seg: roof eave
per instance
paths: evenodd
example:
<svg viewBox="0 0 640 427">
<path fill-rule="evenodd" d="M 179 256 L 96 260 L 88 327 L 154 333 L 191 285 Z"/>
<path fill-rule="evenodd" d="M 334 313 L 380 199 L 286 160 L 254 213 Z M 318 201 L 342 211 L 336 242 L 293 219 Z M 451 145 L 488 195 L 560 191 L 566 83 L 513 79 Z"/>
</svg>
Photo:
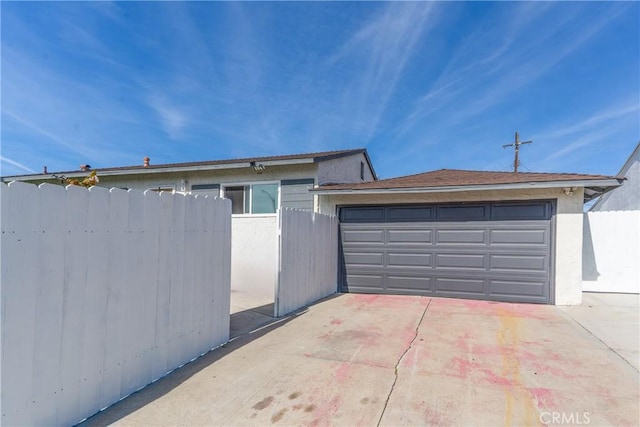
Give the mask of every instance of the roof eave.
<svg viewBox="0 0 640 427">
<path fill-rule="evenodd" d="M 429 187 L 389 188 L 338 189 L 316 188 L 310 190 L 313 194 L 320 195 L 364 194 L 396 194 L 457 192 L 474 191 L 509 190 L 549 188 L 558 188 L 579 187 L 592 188 L 590 187 L 605 188 L 608 190 L 621 185 L 621 180 L 617 179 L 608 179 L 604 180 L 581 180 L 561 181 L 539 182 L 517 183 L 509 184 L 489 184 L 450 186 Z"/>
<path fill-rule="evenodd" d="M 251 162 L 240 162 L 236 163 L 227 163 L 208 165 L 163 167 L 158 167 L 112 170 L 94 169 L 100 177 L 109 176 L 133 175 L 163 173 L 204 171 L 209 170 L 219 170 L 248 168 L 252 167 Z M 7 182 L 16 180 L 21 181 L 28 181 L 44 179 L 55 179 L 55 175 L 63 175 L 68 178 L 85 177 L 91 171 L 74 171 L 72 172 L 58 172 L 54 174 L 23 175 L 2 177 L 2 181 Z M 265 166 L 283 166 L 314 163 L 314 158 L 307 158 L 303 159 L 274 160 L 268 161 L 255 161 Z"/>
</svg>

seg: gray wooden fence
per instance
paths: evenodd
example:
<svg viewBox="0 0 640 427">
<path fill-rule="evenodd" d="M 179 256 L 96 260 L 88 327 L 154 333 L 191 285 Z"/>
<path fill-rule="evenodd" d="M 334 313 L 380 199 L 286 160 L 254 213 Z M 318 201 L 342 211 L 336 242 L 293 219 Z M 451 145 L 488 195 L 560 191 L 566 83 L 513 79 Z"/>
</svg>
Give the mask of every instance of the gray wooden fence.
<svg viewBox="0 0 640 427">
<path fill-rule="evenodd" d="M 2 339 L 2 425 L 71 425 L 113 403 L 228 340 L 231 236 L 231 203 L 223 199 L 98 188 L 64 187 L 44 184 L 39 187 L 22 183 L 0 184 L 2 229 L 1 255 Z"/>
<path fill-rule="evenodd" d="M 285 208 L 281 208 L 280 213 L 280 239 L 278 283 L 276 292 L 275 313 L 277 317 L 283 316 L 322 298 L 337 292 L 338 244 L 338 220 L 335 216 Z"/>
</svg>

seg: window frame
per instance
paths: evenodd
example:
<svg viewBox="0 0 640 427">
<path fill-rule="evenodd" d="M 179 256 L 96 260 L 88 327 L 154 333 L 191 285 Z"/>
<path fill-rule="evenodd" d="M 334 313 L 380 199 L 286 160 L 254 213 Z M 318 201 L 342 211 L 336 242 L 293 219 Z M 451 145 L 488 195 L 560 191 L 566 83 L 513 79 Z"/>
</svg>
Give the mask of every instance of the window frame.
<svg viewBox="0 0 640 427">
<path fill-rule="evenodd" d="M 245 212 L 241 214 L 232 214 L 232 217 L 250 216 L 255 217 L 272 217 L 277 215 L 281 205 L 281 181 L 277 180 L 271 180 L 267 181 L 258 181 L 236 182 L 220 183 L 220 197 L 226 198 L 226 187 L 249 187 L 249 191 L 245 190 L 243 196 L 245 200 L 243 200 L 243 206 L 246 206 L 247 201 L 246 200 L 247 196 L 249 199 L 249 212 Z M 277 185 L 277 201 L 276 212 L 272 213 L 252 213 L 253 207 L 253 185 L 265 185 L 267 184 L 273 184 Z"/>
</svg>

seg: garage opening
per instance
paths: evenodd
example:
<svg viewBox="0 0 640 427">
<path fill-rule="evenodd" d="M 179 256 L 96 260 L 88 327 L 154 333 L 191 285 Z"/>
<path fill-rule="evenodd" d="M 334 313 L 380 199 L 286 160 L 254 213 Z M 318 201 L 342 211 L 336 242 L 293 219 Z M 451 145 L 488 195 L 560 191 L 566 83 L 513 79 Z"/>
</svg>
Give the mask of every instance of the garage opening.
<svg viewBox="0 0 640 427">
<path fill-rule="evenodd" d="M 551 281 L 554 201 L 543 201 L 467 203 L 461 204 L 346 206 L 339 207 L 341 243 L 340 264 L 340 283 L 342 292 L 401 294 L 536 303 L 552 303 Z"/>
</svg>

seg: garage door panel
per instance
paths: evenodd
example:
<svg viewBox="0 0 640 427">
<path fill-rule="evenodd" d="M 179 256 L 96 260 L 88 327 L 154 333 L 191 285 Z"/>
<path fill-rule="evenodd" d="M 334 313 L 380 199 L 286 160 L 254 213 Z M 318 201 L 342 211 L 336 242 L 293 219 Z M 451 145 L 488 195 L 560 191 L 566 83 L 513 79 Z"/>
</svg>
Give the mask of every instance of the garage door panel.
<svg viewBox="0 0 640 427">
<path fill-rule="evenodd" d="M 499 295 L 503 296 L 508 295 L 520 295 L 540 297 L 545 296 L 545 281 L 528 281 L 518 280 L 508 281 L 492 280 L 490 283 L 490 295 Z"/>
<path fill-rule="evenodd" d="M 436 244 L 448 244 L 452 243 L 459 244 L 484 244 L 485 240 L 485 230 L 468 230 L 448 229 L 443 230 L 436 230 Z"/>
<path fill-rule="evenodd" d="M 525 229 L 499 229 L 490 231 L 490 244 L 521 244 L 546 246 L 548 243 L 548 229 L 533 230 Z"/>
<path fill-rule="evenodd" d="M 387 253 L 387 266 L 390 267 L 431 267 L 432 257 L 430 253 Z"/>
<path fill-rule="evenodd" d="M 497 271 L 521 271 L 546 272 L 548 264 L 548 259 L 546 255 L 517 255 L 497 254 L 493 254 L 489 256 L 490 262 L 490 269 Z"/>
<path fill-rule="evenodd" d="M 431 243 L 432 237 L 432 230 L 428 229 L 427 230 L 423 229 L 410 228 L 408 229 L 392 230 L 388 230 L 388 234 L 387 243 Z"/>
<path fill-rule="evenodd" d="M 358 213 L 368 221 L 351 220 L 341 224 L 345 283 L 343 289 L 353 292 L 406 294 L 545 303 L 549 301 L 551 281 L 551 202 L 528 202 L 450 206 L 426 206 L 376 207 L 368 214 Z"/>
<path fill-rule="evenodd" d="M 431 286 L 432 278 L 430 277 L 410 277 L 389 275 L 387 278 L 387 290 L 422 291 L 426 293 L 431 292 L 432 284 Z"/>
<path fill-rule="evenodd" d="M 454 292 L 479 295 L 484 295 L 484 285 L 485 281 L 483 279 L 463 278 L 449 278 L 439 277 L 435 279 L 435 291 L 442 292 Z"/>
<path fill-rule="evenodd" d="M 375 242 L 382 243 L 384 242 L 384 230 L 377 230 L 373 229 L 369 230 L 355 230 L 345 230 L 343 233 L 343 239 L 345 243 L 371 243 Z"/>
<path fill-rule="evenodd" d="M 444 254 L 440 253 L 436 255 L 436 268 L 449 269 L 479 270 L 485 270 L 485 265 L 484 267 L 485 258 L 484 254 Z"/>
<path fill-rule="evenodd" d="M 383 275 L 370 275 L 354 274 L 350 274 L 347 276 L 349 287 L 356 286 L 354 287 L 371 288 L 383 288 Z"/>
<path fill-rule="evenodd" d="M 375 253 L 349 253 L 345 255 L 345 260 L 347 264 L 354 265 L 367 265 L 378 266 L 383 264 L 384 253 L 379 252 Z"/>
</svg>

